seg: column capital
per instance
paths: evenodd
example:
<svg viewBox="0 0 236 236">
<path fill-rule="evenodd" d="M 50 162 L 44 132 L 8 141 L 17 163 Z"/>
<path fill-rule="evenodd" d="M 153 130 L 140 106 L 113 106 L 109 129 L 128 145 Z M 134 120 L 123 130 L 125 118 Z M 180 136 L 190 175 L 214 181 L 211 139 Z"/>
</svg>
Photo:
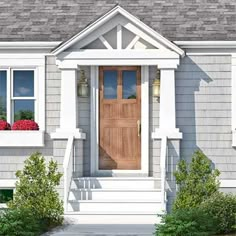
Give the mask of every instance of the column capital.
<svg viewBox="0 0 236 236">
<path fill-rule="evenodd" d="M 161 70 L 176 70 L 178 68 L 179 64 L 179 59 L 177 60 L 176 58 L 175 60 L 171 61 L 173 60 L 169 60 L 165 61 L 165 60 L 162 62 L 158 63 L 157 68 Z"/>
<path fill-rule="evenodd" d="M 73 61 L 66 60 L 62 60 L 56 59 L 56 63 L 57 67 L 61 70 L 80 70 L 80 68 L 78 64 L 73 62 Z"/>
</svg>

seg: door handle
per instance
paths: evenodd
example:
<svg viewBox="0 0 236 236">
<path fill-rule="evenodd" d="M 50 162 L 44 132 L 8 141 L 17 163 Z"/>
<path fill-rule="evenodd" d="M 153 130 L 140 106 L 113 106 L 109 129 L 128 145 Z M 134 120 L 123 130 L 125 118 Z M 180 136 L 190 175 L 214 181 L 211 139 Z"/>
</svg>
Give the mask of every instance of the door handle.
<svg viewBox="0 0 236 236">
<path fill-rule="evenodd" d="M 141 135 L 141 123 L 139 119 L 137 122 L 137 125 L 138 137 Z"/>
</svg>

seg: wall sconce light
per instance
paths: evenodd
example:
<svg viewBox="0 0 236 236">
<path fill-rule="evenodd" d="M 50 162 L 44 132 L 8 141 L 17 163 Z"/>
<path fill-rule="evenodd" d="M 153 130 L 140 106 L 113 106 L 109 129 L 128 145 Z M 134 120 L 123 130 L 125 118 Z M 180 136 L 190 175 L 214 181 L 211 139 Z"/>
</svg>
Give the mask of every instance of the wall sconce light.
<svg viewBox="0 0 236 236">
<path fill-rule="evenodd" d="M 89 88 L 87 80 L 85 74 L 84 70 L 80 70 L 80 78 L 78 82 L 78 96 L 81 97 L 88 97 L 89 89 L 87 88 Z"/>
<path fill-rule="evenodd" d="M 153 82 L 153 97 L 161 98 L 160 97 L 160 70 L 157 70 L 157 73 L 156 78 Z"/>
</svg>

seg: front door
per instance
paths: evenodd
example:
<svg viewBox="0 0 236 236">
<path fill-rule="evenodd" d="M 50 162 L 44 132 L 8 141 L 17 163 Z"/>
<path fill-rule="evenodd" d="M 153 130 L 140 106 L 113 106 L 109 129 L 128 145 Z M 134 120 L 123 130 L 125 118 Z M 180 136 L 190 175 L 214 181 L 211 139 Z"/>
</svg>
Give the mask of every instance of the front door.
<svg viewBox="0 0 236 236">
<path fill-rule="evenodd" d="M 140 67 L 135 67 L 100 67 L 99 70 L 100 83 L 99 88 L 99 103 L 100 107 L 99 118 L 99 170 L 105 170 L 119 169 L 122 170 L 136 170 L 141 169 L 141 82 Z"/>
</svg>

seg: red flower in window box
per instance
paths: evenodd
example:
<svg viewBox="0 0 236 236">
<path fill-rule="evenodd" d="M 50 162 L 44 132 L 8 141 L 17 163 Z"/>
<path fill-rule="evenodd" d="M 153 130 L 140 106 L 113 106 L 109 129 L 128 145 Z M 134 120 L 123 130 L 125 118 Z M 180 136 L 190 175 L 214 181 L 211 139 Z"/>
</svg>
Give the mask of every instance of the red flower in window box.
<svg viewBox="0 0 236 236">
<path fill-rule="evenodd" d="M 39 126 L 38 125 L 35 121 L 31 120 L 19 120 L 15 122 L 12 126 L 12 130 L 39 130 Z"/>
<path fill-rule="evenodd" d="M 0 130 L 11 130 L 11 127 L 9 123 L 4 120 L 0 120 Z"/>
</svg>

